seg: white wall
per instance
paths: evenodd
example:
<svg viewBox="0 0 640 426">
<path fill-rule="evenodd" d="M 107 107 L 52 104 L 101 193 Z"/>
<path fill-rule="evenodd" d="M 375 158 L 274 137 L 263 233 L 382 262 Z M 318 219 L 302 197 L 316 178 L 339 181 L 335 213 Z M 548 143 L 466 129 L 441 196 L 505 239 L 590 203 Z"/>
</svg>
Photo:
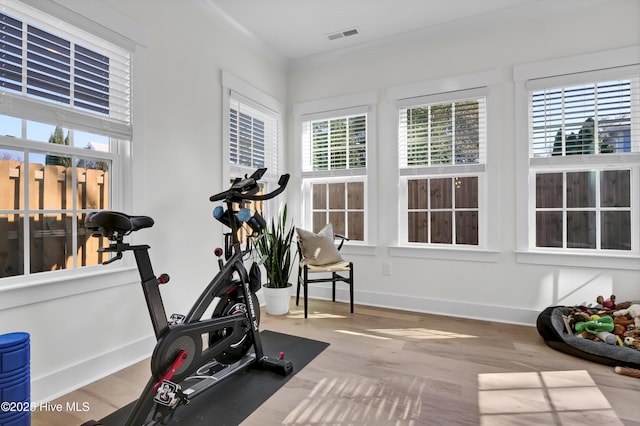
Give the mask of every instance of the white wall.
<svg viewBox="0 0 640 426">
<path fill-rule="evenodd" d="M 640 299 L 638 270 L 564 267 L 518 263 L 516 259 L 516 188 L 513 66 L 640 44 L 639 16 L 640 3 L 632 0 L 591 1 L 579 9 L 543 17 L 538 4 L 517 20 L 506 20 L 497 15 L 486 21 L 467 21 L 464 29 L 443 27 L 397 40 L 392 44 L 381 44 L 319 57 L 305 58 L 293 63 L 288 77 L 290 105 L 361 92 L 378 91 L 377 188 L 378 194 L 397 194 L 397 168 L 392 159 L 397 157 L 392 105 L 386 97 L 388 89 L 447 77 L 493 71 L 500 75 L 501 104 L 497 138 L 488 143 L 499 143 L 498 159 L 487 167 L 499 169 L 498 185 L 490 190 L 497 192 L 497 209 L 492 212 L 499 215 L 499 243 L 497 260 L 488 262 L 444 260 L 390 256 L 389 247 L 395 245 L 395 204 L 387 195 L 379 195 L 377 202 L 377 247 L 375 255 L 348 255 L 355 263 L 356 302 L 389 307 L 511 322 L 533 324 L 540 310 L 551 304 L 593 302 L 599 294 L 606 296 L 616 292 L 619 300 Z M 292 174 L 299 175 L 299 159 L 293 156 L 290 160 Z M 392 276 L 383 275 L 383 262 L 392 264 Z M 293 143 L 299 139 L 294 133 L 292 116 L 289 139 Z M 329 292 L 316 289 L 315 295 L 327 297 Z"/>
<path fill-rule="evenodd" d="M 286 75 L 281 66 L 240 42 L 228 33 L 224 26 L 213 22 L 197 2 L 166 0 L 149 1 L 107 0 L 97 4 L 95 0 L 55 0 L 74 10 L 88 14 L 106 27 L 118 29 L 120 20 L 140 35 L 142 42 L 137 49 L 145 60 L 134 65 L 135 102 L 133 119 L 139 130 L 133 142 L 132 193 L 125 207 L 129 213 L 150 215 L 155 221 L 154 227 L 140 232 L 135 241 L 149 244 L 156 273 L 166 272 L 171 275 L 171 283 L 162 289 L 167 312 L 186 313 L 196 295 L 208 282 L 218 268 L 212 250 L 222 243 L 221 226 L 214 223 L 209 196 L 221 189 L 222 118 L 221 70 L 225 69 L 277 99 L 286 100 Z M 155 341 L 135 269 L 125 269 L 105 277 L 84 275 L 77 279 L 57 281 L 47 274 L 42 282 L 10 289 L 6 286 L 0 287 L 0 333 L 25 330 L 31 334 L 32 401 L 49 400 L 149 356 Z"/>
</svg>

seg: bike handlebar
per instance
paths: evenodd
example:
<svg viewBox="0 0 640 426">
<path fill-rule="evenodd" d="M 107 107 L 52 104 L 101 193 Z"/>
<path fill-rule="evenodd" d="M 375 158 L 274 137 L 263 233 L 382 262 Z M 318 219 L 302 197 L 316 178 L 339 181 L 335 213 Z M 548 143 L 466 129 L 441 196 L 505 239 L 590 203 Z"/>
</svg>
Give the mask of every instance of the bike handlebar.
<svg viewBox="0 0 640 426">
<path fill-rule="evenodd" d="M 283 192 L 288 182 L 290 175 L 286 174 L 281 175 L 278 182 L 279 187 L 267 194 L 259 195 L 254 195 L 259 189 L 257 182 L 262 176 L 266 172 L 266 168 L 262 168 L 253 173 L 252 176 L 241 179 L 236 179 L 230 189 L 211 196 L 209 201 L 216 202 L 214 201 L 226 200 L 234 202 L 240 202 L 245 200 L 252 201 L 262 201 L 271 199 Z"/>
</svg>

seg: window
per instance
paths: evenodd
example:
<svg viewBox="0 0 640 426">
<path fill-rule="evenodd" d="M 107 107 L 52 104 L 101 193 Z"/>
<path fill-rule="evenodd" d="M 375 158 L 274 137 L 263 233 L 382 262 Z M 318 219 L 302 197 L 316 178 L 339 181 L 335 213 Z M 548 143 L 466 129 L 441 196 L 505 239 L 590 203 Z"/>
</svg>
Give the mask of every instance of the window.
<svg viewBox="0 0 640 426">
<path fill-rule="evenodd" d="M 523 230 L 525 224 L 520 225 L 519 244 L 522 250 L 541 253 L 547 252 L 579 255 L 596 254 L 605 258 L 637 254 L 639 249 L 636 225 L 640 216 L 634 189 L 640 182 L 640 69 L 636 66 L 624 66 L 625 56 L 616 51 L 567 59 L 561 76 L 544 75 L 554 70 L 543 66 L 524 66 L 516 68 L 516 77 L 518 98 L 526 107 L 526 167 L 522 171 L 521 182 L 527 181 L 525 195 L 520 202 L 528 231 Z M 601 66 L 603 70 L 585 70 L 581 64 Z M 545 69 L 545 74 L 539 76 L 538 69 Z"/>
<path fill-rule="evenodd" d="M 632 206 L 631 191 L 635 165 L 622 163 L 615 159 L 606 162 L 607 157 L 618 154 L 625 158 L 627 153 L 639 152 L 640 142 L 631 138 L 632 130 L 638 123 L 631 120 L 638 107 L 638 77 L 615 80 L 597 81 L 575 85 L 529 90 L 531 160 L 545 158 L 545 164 L 533 160 L 530 169 L 535 182 L 535 248 L 541 248 L 632 251 Z M 583 157 L 600 157 L 605 161 L 601 164 L 584 164 Z"/>
<path fill-rule="evenodd" d="M 0 33 L 2 37 L 0 67 L 0 195 L 0 277 L 28 275 L 52 270 L 75 269 L 103 262 L 97 250 L 101 242 L 85 233 L 82 225 L 86 214 L 91 211 L 110 208 L 120 199 L 118 174 L 122 168 L 120 153 L 128 146 L 132 132 L 130 120 L 130 54 L 127 50 L 70 25 L 59 25 L 60 20 L 17 2 L 7 1 L 0 16 Z"/>
<path fill-rule="evenodd" d="M 305 182 L 310 194 L 311 229 L 316 233 L 328 223 L 332 223 L 335 233 L 347 236 L 352 241 L 365 242 L 365 206 L 367 155 L 367 113 L 353 114 L 303 122 L 302 131 L 303 157 L 303 172 L 306 177 Z M 345 176 L 343 172 L 352 172 L 351 176 Z"/>
<path fill-rule="evenodd" d="M 325 224 L 332 223 L 335 232 L 345 236 L 354 241 L 365 241 L 364 226 L 365 217 L 364 212 L 365 179 L 362 177 L 346 179 L 321 178 L 325 172 L 355 170 L 366 171 L 367 161 L 367 115 L 362 113 L 354 115 L 304 122 L 302 138 L 305 158 L 303 171 L 319 178 L 307 180 L 311 193 L 311 228 L 317 233 Z"/>
<path fill-rule="evenodd" d="M 486 94 L 481 89 L 445 95 L 398 101 L 398 134 L 400 181 L 402 195 L 400 212 L 401 242 L 405 244 L 461 246 L 474 246 L 487 245 L 482 240 L 481 224 L 483 220 L 482 200 L 486 158 Z"/>
<path fill-rule="evenodd" d="M 375 203 L 371 183 L 375 161 L 375 109 L 376 93 L 363 93 L 343 97 L 310 102 L 296 105 L 295 110 L 297 115 L 300 138 L 301 171 L 303 180 L 303 226 L 316 232 L 323 228 L 327 223 L 331 223 L 335 233 L 347 236 L 352 247 L 370 245 L 375 238 L 370 228 L 375 218 L 375 211 L 367 207 Z"/>
</svg>

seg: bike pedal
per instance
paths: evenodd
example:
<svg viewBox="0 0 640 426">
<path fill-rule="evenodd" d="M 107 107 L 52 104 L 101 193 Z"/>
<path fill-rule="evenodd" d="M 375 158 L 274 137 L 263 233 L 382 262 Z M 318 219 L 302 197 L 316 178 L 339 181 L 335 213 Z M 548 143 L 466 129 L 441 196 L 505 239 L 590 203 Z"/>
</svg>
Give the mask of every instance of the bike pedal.
<svg viewBox="0 0 640 426">
<path fill-rule="evenodd" d="M 184 316 L 186 315 L 178 314 L 175 313 L 171 315 L 168 322 L 169 325 L 178 325 L 183 323 L 186 317 Z"/>
<path fill-rule="evenodd" d="M 174 408 L 181 403 L 188 403 L 188 400 L 182 391 L 180 385 L 164 379 L 159 387 L 154 398 L 154 401 L 159 404 L 167 407 Z"/>
</svg>

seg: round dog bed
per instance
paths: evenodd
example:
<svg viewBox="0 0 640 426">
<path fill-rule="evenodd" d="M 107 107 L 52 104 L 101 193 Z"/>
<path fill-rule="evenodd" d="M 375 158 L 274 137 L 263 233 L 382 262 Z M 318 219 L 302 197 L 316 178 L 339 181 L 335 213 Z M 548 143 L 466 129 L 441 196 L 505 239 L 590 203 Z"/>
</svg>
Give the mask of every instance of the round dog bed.
<svg viewBox="0 0 640 426">
<path fill-rule="evenodd" d="M 568 354 L 586 359 L 595 362 L 611 366 L 622 366 L 640 369 L 640 351 L 630 348 L 598 342 L 570 335 L 566 331 L 563 315 L 569 315 L 569 307 L 563 306 L 554 306 L 547 308 L 540 313 L 537 319 L 537 330 L 547 345 L 552 348 Z"/>
</svg>

